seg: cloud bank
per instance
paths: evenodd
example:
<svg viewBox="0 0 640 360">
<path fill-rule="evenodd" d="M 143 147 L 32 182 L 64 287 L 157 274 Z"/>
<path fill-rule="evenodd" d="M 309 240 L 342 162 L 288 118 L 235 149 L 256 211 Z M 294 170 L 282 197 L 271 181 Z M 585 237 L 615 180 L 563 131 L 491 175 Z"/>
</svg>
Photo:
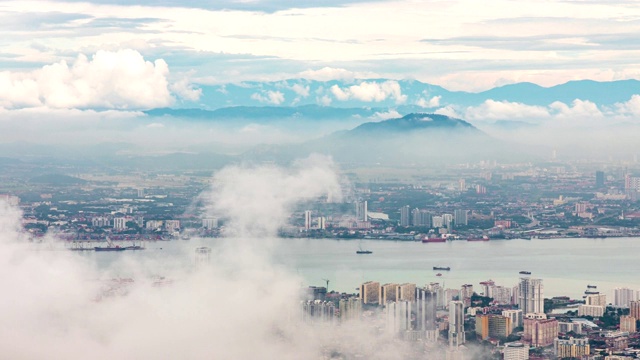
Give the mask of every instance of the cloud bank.
<svg viewBox="0 0 640 360">
<path fill-rule="evenodd" d="M 397 346 L 390 339 L 367 331 L 369 325 L 350 324 L 337 328 L 313 327 L 297 322 L 300 279 L 270 261 L 264 236 L 270 237 L 288 215 L 290 207 L 301 201 L 340 190 L 330 159 L 312 156 L 295 164 L 290 170 L 268 166 L 228 168 L 215 175 L 213 188 L 204 197 L 212 210 L 225 212 L 235 235 L 243 234 L 249 237 L 220 239 L 213 246 L 212 259 L 208 265 L 193 268 L 191 250 L 176 259 L 135 257 L 115 261 L 107 268 L 96 267 L 93 258 L 66 251 L 45 251 L 51 247 L 26 242 L 20 230 L 21 212 L 0 201 L 0 285 L 7 290 L 0 299 L 0 346 L 6 358 L 17 359 L 121 358 L 154 359 L 314 359 L 333 351 L 351 354 L 358 353 L 372 359 L 406 359 L 407 345 Z M 161 275 L 171 281 L 160 283 L 151 275 Z M 122 274 L 132 279 L 123 282 Z"/>
<path fill-rule="evenodd" d="M 342 101 L 353 99 L 365 102 L 379 102 L 387 100 L 389 98 L 394 100 L 398 104 L 402 104 L 406 102 L 407 96 L 402 94 L 402 90 L 400 84 L 396 81 L 389 80 L 380 83 L 371 81 L 364 81 L 359 84 L 343 88 L 337 85 L 331 86 L 330 91 L 337 100 Z"/>
<path fill-rule="evenodd" d="M 182 98 L 194 101 L 201 96 L 199 89 L 194 89 L 184 78 L 171 85 L 169 78 L 169 69 L 165 60 L 146 61 L 139 52 L 132 50 L 106 51 L 99 50 L 90 59 L 81 53 L 71 65 L 64 60 L 29 72 L 0 72 L 0 107 L 9 108 L 39 107 L 60 108 L 134 109 L 138 109 L 168 106 L 174 102 L 174 94 Z"/>
</svg>

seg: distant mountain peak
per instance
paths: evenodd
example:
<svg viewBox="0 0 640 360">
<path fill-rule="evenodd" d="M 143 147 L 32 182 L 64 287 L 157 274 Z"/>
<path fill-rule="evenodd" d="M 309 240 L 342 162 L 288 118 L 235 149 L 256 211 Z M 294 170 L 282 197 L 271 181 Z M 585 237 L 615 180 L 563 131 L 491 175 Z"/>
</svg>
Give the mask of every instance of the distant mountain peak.
<svg viewBox="0 0 640 360">
<path fill-rule="evenodd" d="M 420 130 L 454 130 L 459 129 L 480 132 L 473 125 L 463 120 L 450 117 L 445 115 L 430 113 L 410 113 L 400 118 L 396 118 L 377 122 L 370 122 L 361 125 L 352 130 L 352 132 L 361 134 L 365 133 L 382 132 L 392 133 L 409 132 Z"/>
</svg>

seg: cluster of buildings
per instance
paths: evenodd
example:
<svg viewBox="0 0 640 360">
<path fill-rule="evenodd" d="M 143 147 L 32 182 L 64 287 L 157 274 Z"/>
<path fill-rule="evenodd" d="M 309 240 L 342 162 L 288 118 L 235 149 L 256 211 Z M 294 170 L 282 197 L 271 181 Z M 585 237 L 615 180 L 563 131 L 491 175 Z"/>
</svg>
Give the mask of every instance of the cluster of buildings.
<svg viewBox="0 0 640 360">
<path fill-rule="evenodd" d="M 403 341 L 422 343 L 431 350 L 440 349 L 446 359 L 469 359 L 479 346 L 489 346 L 494 354 L 506 360 L 535 359 L 634 359 L 640 352 L 640 337 L 636 332 L 636 323 L 640 317 L 640 301 L 628 299 L 628 307 L 614 307 L 607 303 L 605 295 L 590 287 L 583 301 L 568 301 L 564 298 L 545 299 L 549 303 L 571 303 L 578 306 L 569 308 L 566 313 L 552 313 L 545 305 L 543 280 L 523 275 L 515 287 L 502 287 L 489 280 L 481 282 L 477 293 L 471 284 L 462 285 L 459 289 L 446 289 L 438 283 L 431 283 L 422 287 L 409 283 L 393 283 L 381 284 L 375 281 L 369 281 L 360 285 L 358 294 L 327 293 L 325 288 L 310 287 L 306 299 L 301 302 L 303 320 L 314 324 L 337 325 L 352 321 L 367 321 L 378 330 Z M 607 325 L 598 319 L 615 316 L 616 323 Z M 616 296 L 627 294 L 629 289 L 616 289 Z M 577 309 L 573 314 L 570 309 Z"/>
</svg>

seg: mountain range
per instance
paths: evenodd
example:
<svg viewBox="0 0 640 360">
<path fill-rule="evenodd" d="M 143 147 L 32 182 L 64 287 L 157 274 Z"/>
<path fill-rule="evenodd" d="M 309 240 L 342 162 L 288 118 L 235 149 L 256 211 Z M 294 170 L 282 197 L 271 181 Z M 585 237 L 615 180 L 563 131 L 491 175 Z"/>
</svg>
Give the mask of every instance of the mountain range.
<svg viewBox="0 0 640 360">
<path fill-rule="evenodd" d="M 232 107 L 237 108 L 226 113 L 222 112 L 216 115 L 237 116 L 240 107 L 268 106 L 285 107 L 301 107 L 305 105 L 319 105 L 340 108 L 396 108 L 401 114 L 432 109 L 447 105 L 476 106 L 488 100 L 514 102 L 532 105 L 545 106 L 557 101 L 570 104 L 574 99 L 588 100 L 600 106 L 608 106 L 627 101 L 635 94 L 640 94 L 640 81 L 634 79 L 605 82 L 586 80 L 572 81 L 554 86 L 546 87 L 526 82 L 504 85 L 480 92 L 452 91 L 439 86 L 421 82 L 416 80 L 360 79 L 322 81 L 303 79 L 292 79 L 283 81 L 263 82 L 247 82 L 216 85 L 194 84 L 202 93 L 197 101 L 182 101 L 174 105 L 175 108 L 213 110 Z M 197 117 L 204 115 L 195 111 L 179 113 L 184 116 Z"/>
</svg>

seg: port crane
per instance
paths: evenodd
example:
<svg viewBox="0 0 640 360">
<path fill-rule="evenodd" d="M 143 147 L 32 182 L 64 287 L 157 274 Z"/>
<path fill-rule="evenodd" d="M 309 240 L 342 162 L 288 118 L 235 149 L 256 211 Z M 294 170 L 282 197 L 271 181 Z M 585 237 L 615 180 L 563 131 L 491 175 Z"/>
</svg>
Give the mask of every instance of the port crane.
<svg viewBox="0 0 640 360">
<path fill-rule="evenodd" d="M 330 280 L 328 279 L 321 279 L 326 282 L 326 287 L 328 293 L 329 290 L 329 284 Z"/>
</svg>

